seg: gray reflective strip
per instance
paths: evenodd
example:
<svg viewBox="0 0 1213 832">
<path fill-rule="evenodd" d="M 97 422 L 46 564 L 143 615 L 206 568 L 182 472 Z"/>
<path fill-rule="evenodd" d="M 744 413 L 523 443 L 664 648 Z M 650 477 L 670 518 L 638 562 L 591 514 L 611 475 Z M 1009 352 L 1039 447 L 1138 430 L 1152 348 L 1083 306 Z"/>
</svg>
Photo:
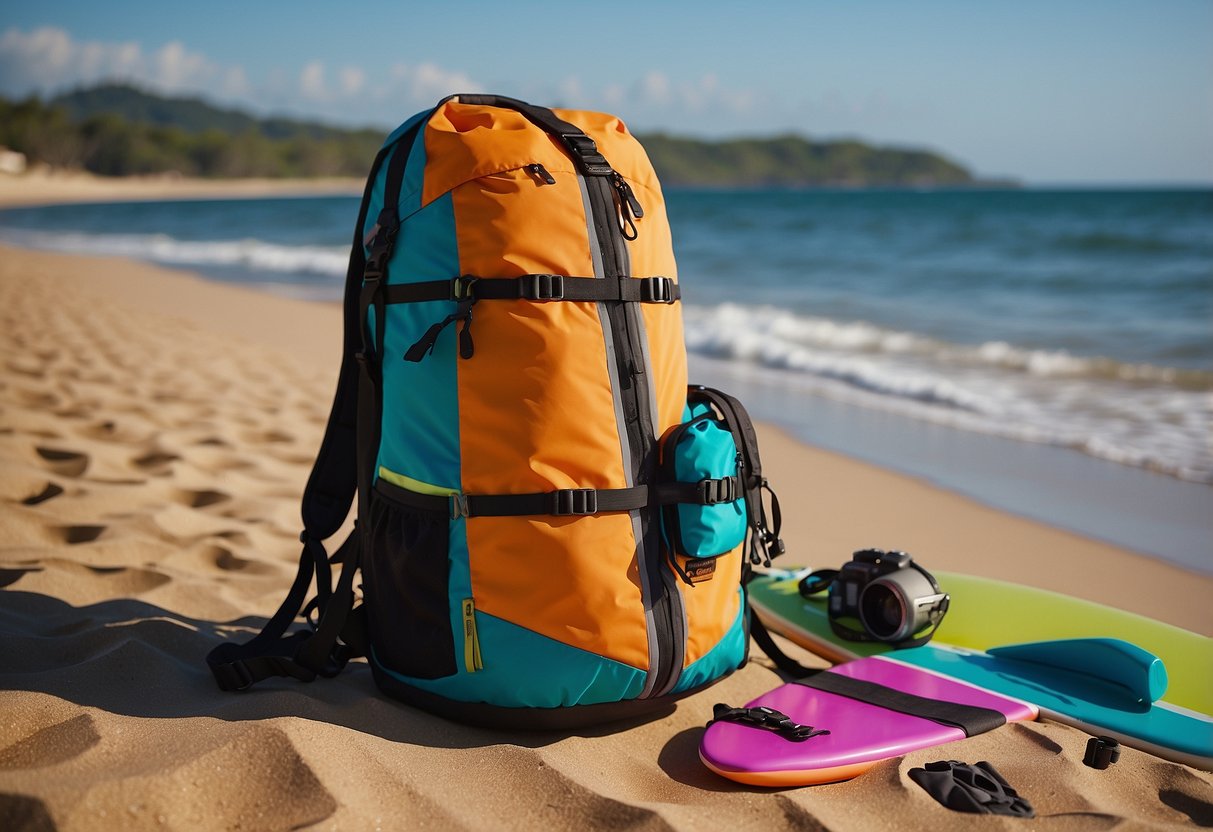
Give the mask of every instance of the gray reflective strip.
<svg viewBox="0 0 1213 832">
<path fill-rule="evenodd" d="M 662 563 L 660 571 L 672 611 L 671 662 L 672 668 L 668 679 L 662 690 L 649 692 L 654 674 L 650 674 L 641 696 L 664 695 L 672 691 L 680 679 L 684 661 L 688 629 L 687 613 L 676 575 Z M 628 318 L 641 354 L 638 358 L 643 362 L 644 377 L 640 379 L 633 377 L 633 383 L 646 385 L 650 423 L 655 431 L 660 423 L 657 412 L 654 376 L 643 313 L 637 305 L 630 304 L 625 307 L 625 314 Z M 619 240 L 618 260 L 623 274 L 631 276 L 630 254 L 625 240 L 620 235 Z M 652 556 L 661 559 L 660 532 L 661 517 L 659 512 L 653 512 L 651 535 L 656 543 Z M 639 512 L 633 514 L 634 529 L 640 530 Z M 656 448 L 659 437 L 654 436 L 650 438 Z M 650 629 L 650 638 L 655 638 L 655 630 Z"/>
<path fill-rule="evenodd" d="M 618 373 L 618 364 L 612 325 L 605 303 L 596 304 L 604 337 L 608 372 L 612 388 L 617 430 L 620 441 L 626 487 L 633 487 L 635 483 L 631 465 L 632 455 L 620 392 L 621 384 Z M 645 567 L 644 558 L 645 549 L 639 512 L 633 510 L 630 514 L 636 548 L 635 553 L 641 580 L 642 602 L 645 613 L 650 670 L 646 675 L 645 685 L 638 697 L 643 698 L 650 696 L 655 682 L 659 659 L 656 626 L 652 605 L 653 589 L 649 584 L 648 571 Z M 578 183 L 581 191 L 594 278 L 606 278 L 600 245 L 594 225 L 587 185 L 583 176 L 578 174 Z"/>
</svg>

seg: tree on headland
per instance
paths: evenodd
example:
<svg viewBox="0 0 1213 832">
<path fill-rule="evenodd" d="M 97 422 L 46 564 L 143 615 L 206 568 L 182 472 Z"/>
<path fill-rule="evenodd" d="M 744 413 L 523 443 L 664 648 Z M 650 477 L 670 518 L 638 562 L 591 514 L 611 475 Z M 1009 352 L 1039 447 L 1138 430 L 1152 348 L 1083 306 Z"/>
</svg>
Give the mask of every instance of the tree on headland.
<svg viewBox="0 0 1213 832">
<path fill-rule="evenodd" d="M 169 98 L 114 84 L 74 91 L 45 102 L 32 98 L 20 101 L 0 100 L 0 145 L 26 155 L 31 163 L 114 176 L 168 173 L 204 177 L 271 177 L 364 176 L 383 139 L 383 129 L 350 129 L 284 118 L 258 118 L 236 110 L 220 109 L 198 98 Z M 768 187 L 875 186 L 894 187 L 963 186 L 980 184 L 966 168 L 931 151 L 873 146 L 854 140 L 815 141 L 796 135 L 711 141 L 657 134 L 639 136 L 664 184 L 674 186 L 717 187 Z"/>
</svg>

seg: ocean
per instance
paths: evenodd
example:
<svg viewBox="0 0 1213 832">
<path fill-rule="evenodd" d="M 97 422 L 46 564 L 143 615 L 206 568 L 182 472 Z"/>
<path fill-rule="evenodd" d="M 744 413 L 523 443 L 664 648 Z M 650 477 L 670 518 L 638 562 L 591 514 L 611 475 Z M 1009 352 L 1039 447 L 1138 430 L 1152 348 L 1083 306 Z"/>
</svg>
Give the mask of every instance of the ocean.
<svg viewBox="0 0 1213 832">
<path fill-rule="evenodd" d="M 775 422 L 809 441 L 927 479 L 994 505 L 1213 573 L 1213 330 L 1213 190 L 1024 190 L 671 191 L 667 195 L 694 378 L 745 387 L 760 418 Z M 0 211 L 0 242 L 59 251 L 122 255 L 188 268 L 215 279 L 248 284 L 281 294 L 320 300 L 339 299 L 358 202 L 352 197 L 55 206 Z"/>
</svg>

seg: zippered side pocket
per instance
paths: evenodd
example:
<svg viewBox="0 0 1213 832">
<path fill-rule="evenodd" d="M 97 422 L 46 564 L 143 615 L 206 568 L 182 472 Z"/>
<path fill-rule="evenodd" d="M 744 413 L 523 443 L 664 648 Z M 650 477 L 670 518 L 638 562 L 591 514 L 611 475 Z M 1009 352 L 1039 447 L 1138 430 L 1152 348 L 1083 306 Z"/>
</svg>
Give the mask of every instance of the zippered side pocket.
<svg viewBox="0 0 1213 832">
<path fill-rule="evenodd" d="M 732 433 L 712 415 L 704 414 L 671 428 L 662 439 L 660 468 L 662 482 L 693 485 L 697 499 L 670 503 L 662 508 L 662 530 L 672 567 L 685 582 L 692 585 L 711 579 L 715 569 L 715 558 L 731 551 L 744 541 L 747 527 L 745 506 L 740 482 L 738 452 Z"/>
</svg>

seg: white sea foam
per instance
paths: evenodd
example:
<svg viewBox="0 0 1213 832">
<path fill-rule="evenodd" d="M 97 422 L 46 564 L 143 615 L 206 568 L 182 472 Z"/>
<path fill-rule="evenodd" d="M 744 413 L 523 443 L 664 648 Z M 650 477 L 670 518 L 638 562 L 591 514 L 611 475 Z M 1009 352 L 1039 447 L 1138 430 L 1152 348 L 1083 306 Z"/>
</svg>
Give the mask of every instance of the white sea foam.
<svg viewBox="0 0 1213 832">
<path fill-rule="evenodd" d="M 255 239 L 188 241 L 161 234 L 141 235 L 70 233 L 52 233 L 37 231 L 9 231 L 2 236 L 6 241 L 29 247 L 83 254 L 122 256 L 176 265 L 215 266 L 234 266 L 256 271 L 275 273 L 300 273 L 340 277 L 345 275 L 348 262 L 348 246 L 283 245 Z"/>
<path fill-rule="evenodd" d="M 998 341 L 974 346 L 946 343 L 913 333 L 892 331 L 865 322 L 845 323 L 798 315 L 784 310 L 725 304 L 714 307 L 686 307 L 685 314 L 687 349 L 707 356 L 768 369 L 785 383 L 833 398 L 950 426 L 1025 441 L 1070 447 L 1107 460 L 1166 473 L 1186 480 L 1213 482 L 1213 397 L 1210 373 L 1125 364 L 1110 359 L 1079 357 L 1063 351 L 1029 350 Z"/>
</svg>

